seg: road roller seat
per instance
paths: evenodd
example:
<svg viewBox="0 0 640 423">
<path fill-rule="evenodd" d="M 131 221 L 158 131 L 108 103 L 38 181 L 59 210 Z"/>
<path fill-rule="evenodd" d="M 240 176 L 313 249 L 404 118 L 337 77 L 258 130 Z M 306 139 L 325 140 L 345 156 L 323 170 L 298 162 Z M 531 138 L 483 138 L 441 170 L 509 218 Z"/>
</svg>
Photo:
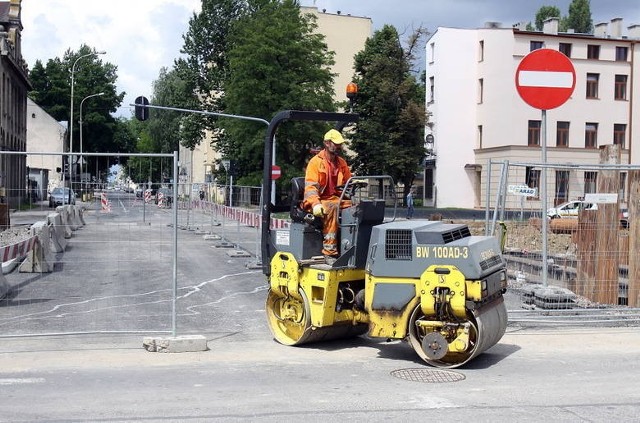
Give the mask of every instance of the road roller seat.
<svg viewBox="0 0 640 423">
<path fill-rule="evenodd" d="M 291 179 L 291 194 L 290 217 L 293 222 L 303 223 L 318 229 L 322 229 L 322 219 L 303 209 L 302 204 L 304 196 L 305 182 L 305 177 L 296 177 Z"/>
</svg>

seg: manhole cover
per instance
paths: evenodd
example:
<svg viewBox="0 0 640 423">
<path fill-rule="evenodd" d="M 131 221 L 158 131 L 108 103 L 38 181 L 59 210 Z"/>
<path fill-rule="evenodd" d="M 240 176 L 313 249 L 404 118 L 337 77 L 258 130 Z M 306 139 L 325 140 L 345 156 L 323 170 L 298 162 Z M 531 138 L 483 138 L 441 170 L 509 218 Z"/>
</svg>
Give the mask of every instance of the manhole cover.
<svg viewBox="0 0 640 423">
<path fill-rule="evenodd" d="M 465 379 L 464 375 L 460 373 L 452 371 L 431 369 L 424 369 L 399 369 L 391 372 L 392 376 L 409 381 L 429 383 L 444 383 L 461 381 Z"/>
</svg>

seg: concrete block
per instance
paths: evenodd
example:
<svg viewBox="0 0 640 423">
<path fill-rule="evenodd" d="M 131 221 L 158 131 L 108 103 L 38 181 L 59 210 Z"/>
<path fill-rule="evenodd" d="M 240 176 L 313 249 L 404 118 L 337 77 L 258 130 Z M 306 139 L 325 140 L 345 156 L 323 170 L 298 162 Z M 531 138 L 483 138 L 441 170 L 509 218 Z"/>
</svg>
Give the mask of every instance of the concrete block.
<svg viewBox="0 0 640 423">
<path fill-rule="evenodd" d="M 201 335 L 184 335 L 186 336 L 170 337 L 143 337 L 143 347 L 148 351 L 152 352 L 175 353 L 190 352 L 207 351 L 207 341 L 205 337 Z"/>
<path fill-rule="evenodd" d="M 241 250 L 235 250 L 233 251 L 228 251 L 227 254 L 230 257 L 236 257 L 234 258 L 243 257 L 250 257 L 251 255 L 245 251 Z"/>
<path fill-rule="evenodd" d="M 0 273 L 0 299 L 5 297 L 8 293 L 10 289 L 10 286 L 2 273 Z"/>
</svg>

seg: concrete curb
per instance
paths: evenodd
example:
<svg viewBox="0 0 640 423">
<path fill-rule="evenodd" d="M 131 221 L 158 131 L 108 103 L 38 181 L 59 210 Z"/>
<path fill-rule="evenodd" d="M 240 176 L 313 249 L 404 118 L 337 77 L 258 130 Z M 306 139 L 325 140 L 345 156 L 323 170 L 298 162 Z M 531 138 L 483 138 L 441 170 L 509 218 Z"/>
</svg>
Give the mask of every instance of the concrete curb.
<svg viewBox="0 0 640 423">
<path fill-rule="evenodd" d="M 187 335 L 185 336 L 171 337 L 167 338 L 159 337 L 143 337 L 143 347 L 150 352 L 173 353 L 192 352 L 207 351 L 207 341 L 205 337 L 201 335 Z"/>
</svg>

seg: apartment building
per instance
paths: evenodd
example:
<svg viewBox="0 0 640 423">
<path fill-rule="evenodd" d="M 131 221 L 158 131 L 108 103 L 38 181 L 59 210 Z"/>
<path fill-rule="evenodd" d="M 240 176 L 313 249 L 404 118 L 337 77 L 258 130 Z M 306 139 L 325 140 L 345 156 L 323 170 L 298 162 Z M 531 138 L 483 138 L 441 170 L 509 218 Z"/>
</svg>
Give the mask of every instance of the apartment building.
<svg viewBox="0 0 640 423">
<path fill-rule="evenodd" d="M 631 25 L 624 32 L 622 19 L 618 18 L 596 25 L 594 34 L 558 33 L 558 19 L 553 18 L 546 21 L 543 31 L 527 31 L 519 26 L 504 28 L 494 22 L 478 29 L 438 28 L 426 44 L 427 111 L 429 118 L 426 136 L 428 150 L 432 152 L 427 161 L 424 178 L 426 182 L 425 204 L 440 207 L 484 207 L 488 165 L 489 159 L 541 163 L 541 111 L 526 104 L 518 95 L 515 83 L 515 75 L 519 62 L 531 51 L 541 48 L 559 50 L 571 59 L 576 73 L 576 85 L 572 96 L 564 105 L 546 112 L 546 146 L 548 163 L 563 163 L 598 164 L 600 146 L 617 143 L 621 149 L 621 164 L 640 164 L 640 133 L 638 107 L 634 104 L 640 97 L 638 78 L 640 59 L 640 25 Z M 592 190 L 594 174 L 581 175 L 584 192 Z M 522 182 L 534 187 L 539 183 L 539 171 Z M 564 198 L 553 198 L 556 203 Z M 562 192 L 552 187 L 552 192 Z"/>
<path fill-rule="evenodd" d="M 0 150 L 21 152 L 26 150 L 26 107 L 27 93 L 30 88 L 26 63 L 22 57 L 21 46 L 21 36 L 22 26 L 20 14 L 21 10 L 21 0 L 0 1 Z M 0 158 L 0 203 L 7 203 L 11 208 L 17 207 L 24 197 L 26 192 L 26 160 L 24 155 L 2 154 Z"/>
</svg>

